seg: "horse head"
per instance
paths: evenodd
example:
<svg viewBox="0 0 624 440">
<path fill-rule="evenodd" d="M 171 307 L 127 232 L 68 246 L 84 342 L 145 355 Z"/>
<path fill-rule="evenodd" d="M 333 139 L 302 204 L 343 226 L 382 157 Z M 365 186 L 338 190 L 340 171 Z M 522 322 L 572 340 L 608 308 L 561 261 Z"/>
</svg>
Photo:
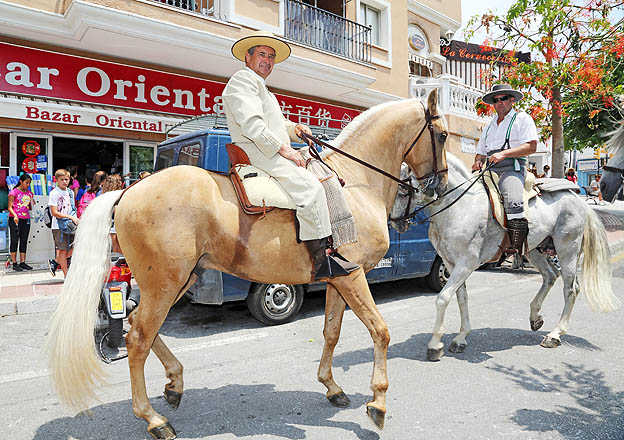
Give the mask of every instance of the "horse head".
<svg viewBox="0 0 624 440">
<path fill-rule="evenodd" d="M 603 174 L 600 183 L 600 189 L 603 199 L 609 202 L 615 201 L 617 195 L 620 200 L 623 196 L 621 190 L 624 178 L 624 121 L 618 129 L 611 133 L 611 137 L 607 143 L 607 148 L 613 155 L 609 161 L 608 165 L 603 168 Z"/>
<path fill-rule="evenodd" d="M 439 195 L 444 193 L 448 184 L 447 166 L 445 144 L 448 137 L 448 131 L 446 121 L 443 115 L 439 110 L 437 97 L 438 97 L 437 89 L 433 89 L 430 93 L 427 100 L 427 106 L 424 110 L 424 124 L 416 137 L 405 153 L 404 160 L 410 167 L 416 176 L 420 188 L 427 196 L 433 196 L 434 192 Z"/>
</svg>

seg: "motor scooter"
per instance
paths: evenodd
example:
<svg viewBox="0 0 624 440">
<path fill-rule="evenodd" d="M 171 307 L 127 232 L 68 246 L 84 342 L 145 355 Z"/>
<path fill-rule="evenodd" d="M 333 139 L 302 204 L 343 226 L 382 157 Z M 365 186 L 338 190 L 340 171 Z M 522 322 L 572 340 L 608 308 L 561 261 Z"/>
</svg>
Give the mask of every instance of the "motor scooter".
<svg viewBox="0 0 624 440">
<path fill-rule="evenodd" d="M 124 319 L 137 307 L 140 297 L 139 289 L 131 289 L 131 272 L 122 254 L 111 254 L 111 264 L 108 280 L 102 289 L 96 326 L 96 332 L 103 334 L 98 344 L 100 357 L 107 363 L 125 358 L 127 354 L 120 354 L 119 348 L 123 345 L 124 327 Z M 110 357 L 106 352 L 112 350 L 106 350 L 104 345 L 113 350 L 118 352 L 118 356 Z"/>
</svg>

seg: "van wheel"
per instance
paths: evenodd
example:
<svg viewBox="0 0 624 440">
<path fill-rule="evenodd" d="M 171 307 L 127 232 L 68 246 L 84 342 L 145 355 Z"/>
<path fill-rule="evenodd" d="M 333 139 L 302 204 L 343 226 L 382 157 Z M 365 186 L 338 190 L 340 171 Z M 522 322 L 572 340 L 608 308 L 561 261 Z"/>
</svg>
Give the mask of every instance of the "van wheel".
<svg viewBox="0 0 624 440">
<path fill-rule="evenodd" d="M 450 274 L 446 268 L 442 259 L 437 255 L 434 261 L 430 273 L 426 277 L 426 282 L 429 287 L 436 292 L 440 292 L 443 288 L 447 282 Z"/>
<path fill-rule="evenodd" d="M 286 323 L 292 321 L 298 313 L 303 303 L 304 291 L 302 285 L 270 284 L 253 284 L 246 300 L 249 310 L 255 319 L 266 325 L 274 325 Z"/>
</svg>

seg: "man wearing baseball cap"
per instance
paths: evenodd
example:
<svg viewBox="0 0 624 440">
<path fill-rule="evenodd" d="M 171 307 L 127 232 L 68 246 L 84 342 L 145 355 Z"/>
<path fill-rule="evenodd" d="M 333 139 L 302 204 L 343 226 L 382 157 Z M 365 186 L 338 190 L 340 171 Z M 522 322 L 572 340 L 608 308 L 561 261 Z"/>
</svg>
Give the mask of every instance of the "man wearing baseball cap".
<svg viewBox="0 0 624 440">
<path fill-rule="evenodd" d="M 305 168 L 306 163 L 302 154 L 290 146 L 290 141 L 296 141 L 301 132 L 312 134 L 308 126 L 287 120 L 282 113 L 276 97 L 267 89 L 266 79 L 271 73 L 275 64 L 284 61 L 290 56 L 291 48 L 287 43 L 267 32 L 259 31 L 235 41 L 232 47 L 232 55 L 245 63 L 245 68 L 236 72 L 227 83 L 223 93 L 223 104 L 232 141 L 246 153 L 252 165 L 264 171 L 277 180 L 293 200 L 296 206 L 296 215 L 299 225 L 299 239 L 307 245 L 312 259 L 312 280 L 328 278 L 330 274 L 328 258 L 334 260 L 342 270 L 332 272 L 332 276 L 342 276 L 356 270 L 359 266 L 337 257 L 330 247 L 329 238 L 332 234 L 328 207 L 323 187 L 316 177 Z"/>
<path fill-rule="evenodd" d="M 527 113 L 514 111 L 513 104 L 523 98 L 523 93 L 513 89 L 509 84 L 497 84 L 481 98 L 485 103 L 493 105 L 497 115 L 483 130 L 482 135 L 477 146 L 475 160 L 471 170 L 476 171 L 481 169 L 486 160 L 494 165 L 491 169 L 499 175 L 499 186 L 504 202 L 504 207 L 508 221 L 508 230 L 511 242 L 510 247 L 504 251 L 510 253 L 521 253 L 528 234 L 528 222 L 524 214 L 523 194 L 527 165 L 527 156 L 536 151 L 538 136 L 534 121 Z"/>
</svg>

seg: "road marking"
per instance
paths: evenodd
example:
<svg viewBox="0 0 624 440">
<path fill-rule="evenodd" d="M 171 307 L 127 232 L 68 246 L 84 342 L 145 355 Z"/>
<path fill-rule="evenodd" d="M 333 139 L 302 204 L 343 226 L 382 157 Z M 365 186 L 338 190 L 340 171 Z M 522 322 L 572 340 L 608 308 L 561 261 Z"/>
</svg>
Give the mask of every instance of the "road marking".
<svg viewBox="0 0 624 440">
<path fill-rule="evenodd" d="M 49 376 L 49 370 L 40 370 L 38 371 L 26 371 L 12 374 L 4 375 L 0 376 L 0 384 L 5 383 L 25 380 L 29 379 L 45 377 Z"/>
<path fill-rule="evenodd" d="M 611 262 L 611 263 L 615 263 L 623 259 L 624 259 L 624 253 L 622 253 L 616 256 L 612 257 Z"/>
<path fill-rule="evenodd" d="M 172 348 L 172 352 L 177 353 L 182 353 L 203 350 L 208 348 L 227 345 L 254 340 L 265 338 L 270 335 L 267 333 L 262 332 L 251 334 L 226 338 L 194 344 L 192 344 L 174 348 Z"/>
</svg>

